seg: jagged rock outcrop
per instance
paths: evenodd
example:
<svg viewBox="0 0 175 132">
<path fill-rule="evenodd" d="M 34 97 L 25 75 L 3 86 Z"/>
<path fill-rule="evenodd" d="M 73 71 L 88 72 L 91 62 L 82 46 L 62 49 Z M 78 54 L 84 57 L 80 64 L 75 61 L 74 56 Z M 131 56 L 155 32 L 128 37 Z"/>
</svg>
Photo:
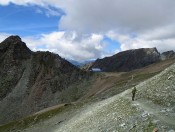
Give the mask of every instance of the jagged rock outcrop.
<svg viewBox="0 0 175 132">
<path fill-rule="evenodd" d="M 70 63 L 64 59 L 62 59 L 59 55 L 48 52 L 32 52 L 21 39 L 19 36 L 11 36 L 3 41 L 0 45 L 0 114 L 0 125 L 20 118 L 40 110 L 47 107 L 62 103 L 74 101 L 76 100 L 72 97 L 72 98 L 68 97 L 74 95 L 63 94 L 63 91 L 70 88 L 73 92 L 74 87 L 70 87 L 76 83 L 82 82 L 82 79 L 86 79 L 89 75 Z"/>
<path fill-rule="evenodd" d="M 156 62 L 160 60 L 160 54 L 157 50 L 156 48 L 140 48 L 142 49 L 137 49 L 124 51 L 110 57 L 102 58 L 104 59 L 97 59 L 94 63 L 90 68 L 99 68 L 103 71 L 109 72 L 116 71 L 121 72 L 125 72 L 140 68 L 141 68 Z"/>
<path fill-rule="evenodd" d="M 18 81 L 21 77 L 25 68 L 23 64 L 23 60 L 24 61 L 31 58 L 31 54 L 32 54 L 31 50 L 27 47 L 25 43 L 22 42 L 20 37 L 18 36 L 10 36 L 10 37 L 4 40 L 0 45 L 0 100 L 2 100 L 14 87 L 17 83 Z"/>
<path fill-rule="evenodd" d="M 172 58 L 175 58 L 175 52 L 172 50 L 164 52 L 161 54 L 161 59 L 164 60 Z"/>
</svg>

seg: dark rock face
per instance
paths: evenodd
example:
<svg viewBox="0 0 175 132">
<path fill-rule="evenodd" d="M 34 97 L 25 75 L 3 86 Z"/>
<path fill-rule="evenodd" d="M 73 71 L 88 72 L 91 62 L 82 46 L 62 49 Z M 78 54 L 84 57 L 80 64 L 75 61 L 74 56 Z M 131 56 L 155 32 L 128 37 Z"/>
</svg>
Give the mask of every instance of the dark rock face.
<svg viewBox="0 0 175 132">
<path fill-rule="evenodd" d="M 29 59 L 31 56 L 31 50 L 27 47 L 25 43 L 20 40 L 22 39 L 18 36 L 10 36 L 10 37 L 4 40 L 0 45 L 0 56 L 1 58 L 4 57 L 8 59 L 18 60 L 25 59 Z"/>
<path fill-rule="evenodd" d="M 32 52 L 27 48 L 26 44 L 22 42 L 19 36 L 10 36 L 10 37 L 3 41 L 0 45 L 0 100 L 4 98 L 13 88 L 16 83 L 17 85 L 18 80 L 20 79 L 24 69 L 22 62 L 22 61 L 26 59 L 30 59 Z"/>
<path fill-rule="evenodd" d="M 97 59 L 93 65 L 89 68 L 99 68 L 103 71 L 109 72 L 116 71 L 121 72 L 125 72 L 140 68 L 144 67 L 160 60 L 160 55 L 156 48 L 144 48 L 140 49 L 130 50 L 122 52 L 121 52 L 117 54 L 110 57 L 108 57 L 101 59 Z"/>
<path fill-rule="evenodd" d="M 172 49 L 171 51 L 167 51 L 162 53 L 161 56 L 162 61 L 163 60 L 173 58 L 175 58 L 175 53 Z"/>
<path fill-rule="evenodd" d="M 19 36 L 11 36 L 3 41 L 0 45 L 0 114 L 0 125 L 20 118 L 38 111 L 44 108 L 46 108 L 54 105 L 71 101 L 76 101 L 74 100 L 66 100 L 65 97 L 63 101 L 62 96 L 63 98 L 62 92 L 66 89 L 71 85 L 75 83 L 79 83 L 81 78 L 88 78 L 89 75 L 79 69 L 64 59 L 62 59 L 59 55 L 48 52 L 32 52 L 21 39 Z"/>
</svg>

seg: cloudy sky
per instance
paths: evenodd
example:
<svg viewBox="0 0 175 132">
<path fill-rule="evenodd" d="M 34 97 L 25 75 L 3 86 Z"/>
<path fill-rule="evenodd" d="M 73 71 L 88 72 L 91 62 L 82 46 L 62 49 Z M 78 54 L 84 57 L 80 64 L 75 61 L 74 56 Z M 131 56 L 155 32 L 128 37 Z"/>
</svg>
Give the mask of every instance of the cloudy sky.
<svg viewBox="0 0 175 132">
<path fill-rule="evenodd" d="M 0 0 L 0 41 L 1 41 L 10 35 L 19 35 L 29 48 L 35 51 L 38 50 L 48 50 L 57 53 L 63 57 L 69 59 L 79 60 L 77 61 L 99 58 L 112 55 L 118 52 L 130 49 L 150 47 L 157 47 L 160 52 L 171 50 L 175 50 L 175 0 Z"/>
</svg>

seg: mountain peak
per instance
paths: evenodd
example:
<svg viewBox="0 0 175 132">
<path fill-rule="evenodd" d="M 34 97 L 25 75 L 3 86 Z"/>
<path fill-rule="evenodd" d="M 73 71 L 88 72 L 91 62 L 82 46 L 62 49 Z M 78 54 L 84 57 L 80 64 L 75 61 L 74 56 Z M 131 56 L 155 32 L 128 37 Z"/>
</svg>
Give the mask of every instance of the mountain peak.
<svg viewBox="0 0 175 132">
<path fill-rule="evenodd" d="M 2 43 L 6 45 L 10 45 L 9 44 L 11 45 L 14 44 L 12 45 L 19 44 L 23 43 L 21 39 L 18 35 L 13 35 L 11 36 L 10 36 L 3 41 Z"/>
<path fill-rule="evenodd" d="M 0 43 L 0 55 L 6 53 L 6 55 L 10 56 L 14 59 L 25 59 L 30 58 L 31 52 L 31 51 L 21 39 L 19 36 L 15 35 L 14 36 L 10 36 L 4 40 L 4 41 Z"/>
<path fill-rule="evenodd" d="M 22 42 L 21 38 L 17 35 L 14 35 L 10 36 L 3 41 L 5 43 L 9 43 Z"/>
</svg>

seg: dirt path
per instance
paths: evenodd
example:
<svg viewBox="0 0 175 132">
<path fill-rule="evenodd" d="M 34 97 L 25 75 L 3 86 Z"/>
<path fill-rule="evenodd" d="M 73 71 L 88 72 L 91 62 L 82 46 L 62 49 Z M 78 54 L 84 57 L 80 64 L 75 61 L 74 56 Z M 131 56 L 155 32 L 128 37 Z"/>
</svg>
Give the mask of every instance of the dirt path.
<svg viewBox="0 0 175 132">
<path fill-rule="evenodd" d="M 161 121 L 162 121 L 170 125 L 174 125 L 175 127 L 175 113 L 169 109 L 165 108 L 163 108 L 154 104 L 150 101 L 142 100 L 137 100 L 139 101 L 134 101 L 134 103 L 138 104 L 143 110 L 153 115 Z"/>
<path fill-rule="evenodd" d="M 134 100 L 136 101 L 131 101 L 131 96 L 127 96 L 131 94 L 131 89 L 130 89 L 128 90 L 127 90 L 119 95 L 122 97 L 123 97 L 129 101 L 133 104 L 137 106 L 144 111 L 149 114 L 153 115 L 159 120 L 165 123 L 170 125 L 174 125 L 175 127 L 175 111 L 172 110 L 172 108 L 168 108 L 162 107 L 153 103 L 151 100 L 139 99 Z"/>
<path fill-rule="evenodd" d="M 147 126 L 142 122 L 148 122 L 150 121 L 145 119 L 147 119 L 147 115 L 150 115 L 155 118 L 153 119 L 159 121 L 160 123 L 167 124 L 167 126 L 175 126 L 175 113 L 169 110 L 157 105 L 153 104 L 151 101 L 139 99 L 135 101 L 131 101 L 131 97 L 127 95 L 129 95 L 131 91 L 131 89 L 129 89 L 118 95 L 112 97 L 105 100 L 94 103 L 90 105 L 86 105 L 83 109 L 79 109 L 77 113 L 74 113 L 75 114 L 70 119 L 66 120 L 62 123 L 58 124 L 54 123 L 61 117 L 54 117 L 54 118 L 44 122 L 45 125 L 46 123 L 47 128 L 42 128 L 41 130 L 41 126 L 43 123 L 35 126 L 35 127 L 28 129 L 28 132 L 30 131 L 35 132 L 40 132 L 44 130 L 48 130 L 51 132 L 64 132 L 71 131 L 69 132 L 84 131 L 89 131 L 93 132 L 100 131 L 114 131 L 118 130 L 122 132 L 123 131 L 130 129 L 130 125 L 134 126 L 133 122 L 135 122 L 135 121 L 138 126 L 137 130 L 139 131 L 143 131 L 143 127 Z M 136 112 L 137 118 L 137 121 L 134 118 L 136 118 L 132 115 L 131 119 L 129 115 L 130 112 Z M 146 117 L 141 117 L 143 116 L 141 115 L 145 113 L 146 113 Z M 139 108 L 139 111 L 135 110 Z M 137 122 L 138 121 L 140 124 L 137 124 Z M 134 129 L 130 131 L 135 131 Z M 69 113 L 69 114 L 73 114 L 73 113 Z M 164 113 L 162 112 L 167 111 Z M 135 106 L 135 108 L 132 107 Z"/>
<path fill-rule="evenodd" d="M 168 131 L 175 131 L 175 108 L 173 104 L 174 98 L 174 84 L 175 78 L 171 78 L 173 79 L 169 81 L 168 77 L 173 74 L 174 75 L 175 65 L 174 65 L 169 68 L 155 76 L 143 82 L 136 86 L 138 91 L 138 96 L 136 96 L 136 101 L 131 101 L 131 91 L 132 87 L 129 89 L 121 93 L 106 99 L 90 103 L 92 104 L 85 104 L 80 107 L 71 109 L 68 113 L 64 113 L 56 115 L 54 117 L 39 123 L 26 129 L 27 132 L 44 132 L 42 131 L 51 132 L 78 132 L 76 131 L 91 132 L 103 131 L 110 132 L 118 132 L 116 131 L 125 132 L 129 131 L 133 132 L 137 131 L 142 132 L 151 132 L 156 126 L 161 132 Z M 157 105 L 152 102 L 155 98 L 156 99 L 165 103 L 170 102 L 172 102 L 169 106 L 165 107 L 163 104 Z M 103 83 L 98 86 L 104 86 Z M 150 95 L 148 99 L 146 95 Z M 60 121 L 64 121 L 60 123 Z"/>
</svg>

